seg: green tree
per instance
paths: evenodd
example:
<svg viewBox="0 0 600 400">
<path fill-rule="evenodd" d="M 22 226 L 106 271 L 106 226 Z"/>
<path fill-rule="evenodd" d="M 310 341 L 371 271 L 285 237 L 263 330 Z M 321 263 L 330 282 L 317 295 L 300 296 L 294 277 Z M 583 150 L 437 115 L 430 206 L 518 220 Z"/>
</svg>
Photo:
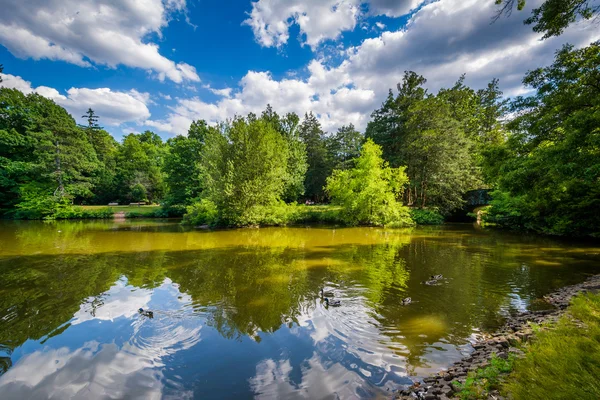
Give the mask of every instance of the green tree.
<svg viewBox="0 0 600 400">
<path fill-rule="evenodd" d="M 160 137 L 153 132 L 147 131 L 141 134 L 130 134 L 124 137 L 122 145 L 119 148 L 116 158 L 116 180 L 118 187 L 119 198 L 125 202 L 133 201 L 132 188 L 139 183 L 145 187 L 149 202 L 154 202 L 162 199 L 166 191 L 166 186 L 164 180 L 163 166 L 164 160 L 168 150 Z"/>
<path fill-rule="evenodd" d="M 266 109 L 262 114 L 261 118 L 273 126 L 284 138 L 289 156 L 287 166 L 287 175 L 283 198 L 287 202 L 297 201 L 305 192 L 304 182 L 306 173 L 308 168 L 306 146 L 300 136 L 299 129 L 299 118 L 297 114 L 293 113 L 288 113 L 282 118 L 274 111 L 269 104 Z"/>
<path fill-rule="evenodd" d="M 165 173 L 165 181 L 168 188 L 167 205 L 188 205 L 194 202 L 199 196 L 202 191 L 201 171 L 200 167 L 201 155 L 206 137 L 209 133 L 210 128 L 204 120 L 193 122 L 189 128 L 187 136 L 178 136 L 167 141 L 169 151 L 165 158 L 163 169 Z"/>
<path fill-rule="evenodd" d="M 311 112 L 306 114 L 304 119 L 299 128 L 299 135 L 306 147 L 308 166 L 304 183 L 306 197 L 310 198 L 316 201 L 323 201 L 325 197 L 324 186 L 331 171 L 326 144 L 325 135 L 318 120 L 314 114 Z"/>
<path fill-rule="evenodd" d="M 399 226 L 410 225 L 412 221 L 409 214 L 408 208 L 398 201 L 401 197 L 408 180 L 403 167 L 397 168 L 391 168 L 382 158 L 382 149 L 369 138 L 362 148 L 360 156 L 356 159 L 354 168 L 347 170 L 334 170 L 332 175 L 327 179 L 326 189 L 333 203 L 342 206 L 341 218 L 349 225 L 356 225 L 363 224 L 370 225 Z"/>
<path fill-rule="evenodd" d="M 251 115 L 247 118 L 236 117 L 233 121 L 220 125 L 220 129 L 210 130 L 206 138 L 201 160 L 202 178 L 206 188 L 202 196 L 214 203 L 219 211 L 220 223 L 226 225 L 246 225 L 259 223 L 266 207 L 280 203 L 286 185 L 288 152 L 284 139 L 270 123 Z"/>
<path fill-rule="evenodd" d="M 595 0 L 546 0 L 537 8 L 533 9 L 531 16 L 525 20 L 525 24 L 532 25 L 535 32 L 543 33 L 543 39 L 561 35 L 568 26 L 580 19 L 589 20 L 600 14 L 600 4 Z M 494 20 L 498 19 L 503 15 L 510 15 L 513 9 L 523 10 L 526 4 L 526 0 L 494 0 L 499 7 Z"/>
<path fill-rule="evenodd" d="M 334 136 L 332 136 L 328 142 L 328 149 L 334 169 L 343 169 L 341 170 L 352 168 L 353 160 L 359 156 L 361 146 L 364 140 L 364 136 L 356 130 L 353 124 L 350 124 L 345 126 L 340 127 Z"/>
<path fill-rule="evenodd" d="M 523 82 L 537 91 L 535 95 L 527 98 L 517 98 L 512 104 L 516 117 L 508 125 L 510 136 L 506 143 L 490 148 L 486 155 L 486 174 L 495 177 L 497 188 L 488 219 L 501 225 L 554 234 L 581 235 L 599 235 L 600 217 L 597 211 L 600 204 L 600 84 L 600 43 L 596 42 L 585 48 L 575 50 L 572 46 L 566 46 L 558 52 L 552 65 L 529 72 Z"/>
</svg>

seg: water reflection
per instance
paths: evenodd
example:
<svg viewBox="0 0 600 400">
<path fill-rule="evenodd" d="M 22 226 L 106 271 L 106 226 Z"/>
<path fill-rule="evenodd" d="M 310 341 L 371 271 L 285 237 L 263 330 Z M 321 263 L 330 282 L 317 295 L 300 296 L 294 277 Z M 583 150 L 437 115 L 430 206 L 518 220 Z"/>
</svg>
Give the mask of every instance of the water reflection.
<svg viewBox="0 0 600 400">
<path fill-rule="evenodd" d="M 369 398 L 384 395 L 413 376 L 438 371 L 469 350 L 469 339 L 476 332 L 495 328 L 508 313 L 544 305 L 534 300 L 560 285 L 578 282 L 598 270 L 598 247 L 566 244 L 543 239 L 481 231 L 465 226 L 397 231 L 393 230 L 302 228 L 199 232 L 187 230 L 172 222 L 116 222 L 41 223 L 2 223 L 0 229 L 0 390 L 10 398 L 121 397 L 136 398 L 309 397 Z M 326 308 L 318 293 L 321 286 L 335 287 L 342 307 Z M 438 272 L 446 278 L 441 286 L 426 286 L 420 283 Z M 154 310 L 154 319 L 147 319 L 136 312 L 139 307 Z M 410 307 L 399 304 L 404 296 L 414 299 Z"/>
</svg>

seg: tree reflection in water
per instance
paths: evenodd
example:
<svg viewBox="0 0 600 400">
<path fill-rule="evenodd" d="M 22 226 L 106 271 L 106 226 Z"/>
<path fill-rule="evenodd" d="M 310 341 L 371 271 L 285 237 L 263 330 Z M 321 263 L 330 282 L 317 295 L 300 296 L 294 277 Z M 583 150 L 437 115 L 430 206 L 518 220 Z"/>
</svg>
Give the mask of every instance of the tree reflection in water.
<svg viewBox="0 0 600 400">
<path fill-rule="evenodd" d="M 363 228 L 343 229 L 311 229 L 299 228 L 198 232 L 182 230 L 176 223 L 98 223 L 0 224 L 0 360 L 0 391 L 24 398 L 31 394 L 65 396 L 88 393 L 93 397 L 103 391 L 118 397 L 219 397 L 223 390 L 242 396 L 321 397 L 335 393 L 342 397 L 373 397 L 383 390 L 408 382 L 407 375 L 422 375 L 443 368 L 467 350 L 469 336 L 481 329 L 494 329 L 506 314 L 537 305 L 534 300 L 557 286 L 578 281 L 597 268 L 597 249 L 572 246 L 546 240 L 477 231 L 466 226 L 398 231 Z M 320 287 L 334 286 L 343 306 L 327 309 L 319 298 Z M 446 278 L 441 286 L 426 286 L 419 283 L 438 272 Z M 155 310 L 155 319 L 146 320 L 135 311 L 140 307 Z M 411 306 L 401 306 L 400 299 L 412 297 Z"/>
</svg>

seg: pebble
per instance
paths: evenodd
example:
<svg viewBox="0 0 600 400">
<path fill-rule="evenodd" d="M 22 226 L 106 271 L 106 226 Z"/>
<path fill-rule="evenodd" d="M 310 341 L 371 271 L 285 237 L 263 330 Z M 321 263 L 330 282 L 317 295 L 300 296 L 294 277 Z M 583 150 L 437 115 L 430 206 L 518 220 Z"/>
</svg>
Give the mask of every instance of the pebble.
<svg viewBox="0 0 600 400">
<path fill-rule="evenodd" d="M 486 339 L 477 342 L 472 345 L 474 352 L 449 367 L 446 372 L 441 372 L 433 376 L 424 378 L 425 387 L 416 382 L 410 387 L 398 392 L 395 398 L 403 400 L 423 399 L 428 400 L 450 400 L 454 393 L 458 391 L 457 381 L 462 383 L 466 380 L 467 372 L 489 365 L 489 361 L 494 353 L 501 359 L 507 359 L 509 354 L 513 354 L 518 357 L 525 356 L 524 352 L 515 346 L 532 339 L 534 334 L 528 322 L 539 324 L 547 322 L 555 322 L 560 316 L 574 295 L 587 291 L 600 291 L 600 275 L 596 275 L 582 283 L 562 288 L 544 297 L 556 309 L 534 311 L 521 314 L 510 318 L 502 329 Z M 490 399 L 503 400 L 496 390 L 488 394 Z"/>
</svg>

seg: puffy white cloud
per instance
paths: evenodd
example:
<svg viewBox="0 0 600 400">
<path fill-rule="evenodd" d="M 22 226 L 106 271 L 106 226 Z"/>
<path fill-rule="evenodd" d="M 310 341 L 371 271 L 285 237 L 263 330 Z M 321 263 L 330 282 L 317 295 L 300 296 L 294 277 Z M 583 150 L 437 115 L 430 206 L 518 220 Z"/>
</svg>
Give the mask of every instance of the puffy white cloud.
<svg viewBox="0 0 600 400">
<path fill-rule="evenodd" d="M 81 66 L 88 67 L 95 63 L 113 68 L 122 65 L 154 71 L 160 80 L 167 78 L 178 83 L 185 81 L 200 81 L 195 68 L 185 63 L 177 63 L 161 55 L 157 44 L 147 41 L 152 35 L 161 36 L 161 31 L 168 23 L 173 13 L 186 13 L 186 0 L 124 0 L 120 1 L 104 0 L 89 1 L 67 0 L 4 0 L 0 17 L 0 43 L 16 56 L 22 58 L 61 60 Z"/>
<path fill-rule="evenodd" d="M 556 49 L 568 42 L 580 47 L 600 38 L 600 32 L 587 24 L 578 24 L 571 27 L 560 37 L 541 41 L 539 35 L 521 22 L 541 0 L 529 0 L 527 10 L 489 24 L 495 11 L 493 2 L 484 2 L 477 0 L 442 0 L 425 4 L 414 14 L 404 29 L 384 32 L 344 51 L 345 59 L 334 67 L 321 60 L 313 60 L 307 67 L 308 77 L 304 79 L 293 77 L 277 80 L 267 72 L 250 71 L 240 80 L 238 89 L 211 103 L 197 97 L 180 99 L 163 121 L 148 121 L 150 125 L 167 132 L 185 134 L 191 120 L 202 119 L 213 122 L 250 112 L 260 113 L 269 102 L 279 113 L 294 111 L 301 115 L 308 111 L 316 112 L 325 130 L 332 131 L 345 124 L 352 123 L 359 129 L 365 129 L 372 110 L 380 106 L 390 88 L 401 82 L 405 70 L 412 70 L 426 77 L 428 88 L 435 91 L 442 87 L 450 87 L 463 73 L 467 73 L 467 84 L 475 88 L 483 88 L 492 78 L 499 78 L 501 87 L 508 96 L 526 93 L 520 81 L 528 70 L 551 63 Z M 254 4 L 253 12 L 257 10 L 270 18 L 266 26 L 280 26 L 273 22 L 290 14 L 291 9 L 298 15 L 307 12 L 293 1 L 285 3 L 288 11 L 278 14 L 279 1 L 260 1 Z M 264 31 L 264 44 L 278 45 L 286 41 L 288 24 L 295 19 L 286 20 L 284 28 Z M 393 5 L 398 3 L 372 0 L 371 5 L 383 13 L 385 4 Z M 423 2 L 403 2 L 410 9 Z"/>
<path fill-rule="evenodd" d="M 17 89 L 26 94 L 35 92 L 53 100 L 58 104 L 66 108 L 77 121 L 91 107 L 101 118 L 101 124 L 117 126 L 125 122 L 141 122 L 151 117 L 147 104 L 151 102 L 149 93 L 140 93 L 134 89 L 126 92 L 114 91 L 109 88 L 90 89 L 86 88 L 72 88 L 68 90 L 66 96 L 61 94 L 56 89 L 44 86 L 32 87 L 31 82 L 25 80 L 18 76 L 3 73 L 3 81 L 0 86 Z"/>
<path fill-rule="evenodd" d="M 213 103 L 208 103 L 197 97 L 177 100 L 177 105 L 171 108 L 171 112 L 165 120 L 161 121 L 148 120 L 146 124 L 163 131 L 175 134 L 185 134 L 193 120 L 204 119 L 212 123 L 252 112 L 259 114 L 264 110 L 267 104 L 273 105 L 278 113 L 295 112 L 302 116 L 306 112 L 312 111 L 319 116 L 324 129 L 333 130 L 342 125 L 350 123 L 360 126 L 364 126 L 375 96 L 371 90 L 346 87 L 343 75 L 332 73 L 315 60 L 309 68 L 314 71 L 309 80 L 289 79 L 275 80 L 269 73 L 250 71 L 240 80 L 240 90 Z"/>
<path fill-rule="evenodd" d="M 367 7 L 371 15 L 386 15 L 392 17 L 397 17 L 408 13 L 418 7 L 425 0 L 259 0 L 252 3 L 252 9 L 248 18 L 244 23 L 251 27 L 258 43 L 266 47 L 280 47 L 289 41 L 289 29 L 292 24 L 297 24 L 305 38 L 304 42 L 314 48 L 324 41 L 330 39 L 336 39 L 345 31 L 350 31 L 354 30 L 359 19 L 364 15 Z"/>
<path fill-rule="evenodd" d="M 279 47 L 286 43 L 289 37 L 289 26 L 294 23 L 299 25 L 302 34 L 306 35 L 306 43 L 314 48 L 323 40 L 337 38 L 343 31 L 354 30 L 360 13 L 360 6 L 361 0 L 260 0 L 253 3 L 252 10 L 245 23 L 251 27 L 258 42 L 265 47 Z"/>
</svg>

